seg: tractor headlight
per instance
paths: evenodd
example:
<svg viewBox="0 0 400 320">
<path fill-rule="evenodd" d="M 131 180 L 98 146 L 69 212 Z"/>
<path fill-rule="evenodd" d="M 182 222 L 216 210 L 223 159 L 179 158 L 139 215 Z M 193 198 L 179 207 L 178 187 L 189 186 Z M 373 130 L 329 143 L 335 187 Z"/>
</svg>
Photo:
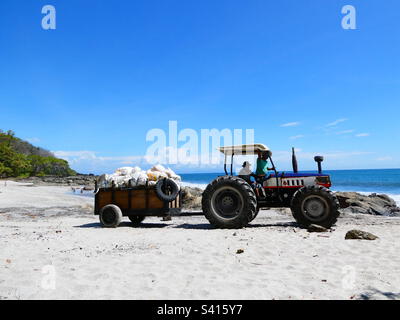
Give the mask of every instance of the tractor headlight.
<svg viewBox="0 0 400 320">
<path fill-rule="evenodd" d="M 328 176 L 319 176 L 317 177 L 316 178 L 316 183 L 321 185 L 328 186 L 330 187 L 331 185 L 330 177 Z"/>
</svg>

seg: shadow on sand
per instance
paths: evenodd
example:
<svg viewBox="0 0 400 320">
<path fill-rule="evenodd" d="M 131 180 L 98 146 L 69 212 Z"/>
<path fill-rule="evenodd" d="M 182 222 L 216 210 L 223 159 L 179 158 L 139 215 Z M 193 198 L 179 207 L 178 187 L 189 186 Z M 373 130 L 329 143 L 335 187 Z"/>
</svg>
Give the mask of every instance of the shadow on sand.
<svg viewBox="0 0 400 320">
<path fill-rule="evenodd" d="M 134 225 L 130 222 L 121 222 L 118 228 L 122 227 L 139 228 L 144 228 L 142 229 L 151 228 L 163 228 L 168 226 L 168 224 L 160 223 L 142 223 L 139 225 Z M 101 228 L 103 227 L 99 224 L 101 223 L 90 223 L 81 225 L 77 226 L 75 226 L 73 227 L 80 228 Z"/>
<path fill-rule="evenodd" d="M 357 299 L 362 300 L 369 300 L 374 299 L 374 300 L 380 296 L 382 297 L 382 296 L 388 299 L 389 300 L 400 300 L 400 293 L 388 292 L 384 292 L 379 290 L 375 288 L 369 288 L 368 291 L 361 294 L 357 297 Z"/>
<path fill-rule="evenodd" d="M 203 223 L 195 224 L 185 223 L 178 225 L 174 226 L 174 228 L 191 229 L 197 230 L 218 229 L 207 223 Z M 300 227 L 294 222 L 283 222 L 285 223 L 265 224 L 249 224 L 246 228 L 274 227 L 287 228 L 292 227 L 290 228 L 296 227 Z M 235 229 L 230 229 L 233 230 Z"/>
<path fill-rule="evenodd" d="M 129 222 L 121 222 L 121 224 L 117 227 L 144 228 L 142 229 L 163 228 L 168 226 L 172 226 L 170 224 L 162 223 L 142 223 L 139 225 L 134 225 Z M 198 223 L 194 224 L 186 223 L 173 226 L 173 228 L 183 229 L 200 230 L 209 230 L 218 229 L 207 223 Z M 298 227 L 297 223 L 291 222 L 286 223 L 266 224 L 250 224 L 245 228 L 260 228 L 262 227 L 267 228 L 276 227 L 281 228 Z M 80 225 L 73 227 L 80 228 L 102 228 L 100 223 L 90 223 L 86 224 Z"/>
<path fill-rule="evenodd" d="M 248 228 L 270 228 L 274 227 L 283 228 L 299 228 L 300 226 L 295 222 L 290 221 L 290 222 L 264 223 L 252 223 L 245 227 Z M 217 229 L 207 222 L 208 223 L 184 223 L 171 226 L 174 228 L 198 230 L 210 230 Z M 155 228 L 163 228 L 172 225 L 165 223 L 150 223 L 146 221 L 138 225 L 134 225 L 130 222 L 121 222 L 120 227 L 131 227 L 148 229 Z M 196 216 L 204 216 L 203 211 L 189 211 L 187 212 L 182 212 L 178 215 L 172 215 L 172 221 L 175 217 Z M 81 228 L 102 228 L 99 222 L 95 223 L 91 223 L 80 225 L 74 227 Z"/>
</svg>

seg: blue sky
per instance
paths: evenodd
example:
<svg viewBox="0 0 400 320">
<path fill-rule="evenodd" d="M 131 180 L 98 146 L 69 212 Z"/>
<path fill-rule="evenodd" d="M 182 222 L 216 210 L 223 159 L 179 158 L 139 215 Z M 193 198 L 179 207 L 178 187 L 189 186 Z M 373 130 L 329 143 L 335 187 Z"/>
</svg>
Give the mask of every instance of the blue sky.
<svg viewBox="0 0 400 320">
<path fill-rule="evenodd" d="M 52 0 L 45 1 L 1 0 L 0 5 L 0 128 L 14 130 L 17 135 L 68 159 L 74 168 L 82 172 L 108 172 L 122 165 L 144 164 L 141 158 L 151 143 L 146 141 L 146 133 L 153 128 L 167 129 L 169 120 L 177 120 L 178 128 L 205 129 L 255 129 L 255 141 L 267 144 L 277 157 L 278 168 L 289 169 L 291 146 L 298 148 L 301 170 L 314 168 L 312 154 L 325 154 L 325 166 L 330 169 L 377 168 L 400 168 L 399 128 L 400 72 L 399 12 L 400 4 L 397 0 L 336 0 L 228 1 L 148 0 L 144 1 Z M 41 8 L 47 4 L 53 5 L 57 11 L 57 30 L 43 30 L 41 26 Z M 357 30 L 345 30 L 341 27 L 342 7 L 351 4 L 357 9 Z M 220 166 L 209 167 L 177 166 L 177 171 L 221 171 Z"/>
</svg>

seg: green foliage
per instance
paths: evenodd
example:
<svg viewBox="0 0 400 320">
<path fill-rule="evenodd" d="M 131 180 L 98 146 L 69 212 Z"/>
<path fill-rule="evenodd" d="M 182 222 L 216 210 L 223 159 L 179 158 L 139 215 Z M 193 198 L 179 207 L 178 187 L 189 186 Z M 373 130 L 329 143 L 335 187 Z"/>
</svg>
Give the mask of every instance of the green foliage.
<svg viewBox="0 0 400 320">
<path fill-rule="evenodd" d="M 6 166 L 1 162 L 0 163 L 0 177 L 4 176 L 8 176 L 12 175 L 12 169 L 11 169 Z"/>
<path fill-rule="evenodd" d="M 31 166 L 31 175 L 38 176 L 50 175 L 65 176 L 75 175 L 76 172 L 69 168 L 68 162 L 64 160 L 53 157 L 44 157 L 36 155 L 32 155 L 27 157 L 30 162 Z"/>
<path fill-rule="evenodd" d="M 43 149 L 35 147 L 23 140 L 14 137 L 14 133 L 10 130 L 6 133 L 0 130 L 0 177 L 11 177 L 43 176 L 50 175 L 65 176 L 76 175 L 76 172 L 70 169 L 68 162 L 64 160 L 56 158 L 53 154 Z"/>
<path fill-rule="evenodd" d="M 19 176 L 23 174 L 31 171 L 30 163 L 27 159 L 25 155 L 20 154 L 14 151 L 11 147 L 4 143 L 0 144 L 0 160 L 2 171 L 2 175 L 6 175 Z"/>
</svg>

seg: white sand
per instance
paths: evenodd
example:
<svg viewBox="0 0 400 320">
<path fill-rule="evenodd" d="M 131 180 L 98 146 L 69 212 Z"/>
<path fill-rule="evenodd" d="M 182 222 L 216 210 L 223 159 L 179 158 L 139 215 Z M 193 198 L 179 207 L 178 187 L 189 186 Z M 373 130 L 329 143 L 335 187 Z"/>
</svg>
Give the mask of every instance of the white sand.
<svg viewBox="0 0 400 320">
<path fill-rule="evenodd" d="M 381 299 L 400 298 L 400 218 L 394 218 L 354 215 L 341 218 L 333 232 L 325 233 L 310 233 L 296 227 L 290 215 L 276 211 L 263 211 L 249 227 L 239 230 L 225 230 L 211 229 L 205 217 L 181 217 L 162 223 L 160 218 L 147 218 L 141 228 L 134 228 L 126 221 L 117 229 L 104 229 L 99 227 L 98 218 L 89 213 L 88 206 L 93 198 L 64 194 L 70 189 L 65 187 L 30 187 L 10 183 L 7 188 L 0 187 L 0 299 L 337 299 L 364 298 Z M 62 207 L 59 216 L 42 216 L 22 214 L 34 206 L 43 210 L 49 207 L 73 206 L 74 214 L 66 216 Z M 381 237 L 376 241 L 344 240 L 345 232 L 354 228 L 369 231 Z M 51 270 L 55 271 L 54 282 L 51 277 Z M 245 250 L 242 254 L 235 253 L 239 249 Z"/>
</svg>

